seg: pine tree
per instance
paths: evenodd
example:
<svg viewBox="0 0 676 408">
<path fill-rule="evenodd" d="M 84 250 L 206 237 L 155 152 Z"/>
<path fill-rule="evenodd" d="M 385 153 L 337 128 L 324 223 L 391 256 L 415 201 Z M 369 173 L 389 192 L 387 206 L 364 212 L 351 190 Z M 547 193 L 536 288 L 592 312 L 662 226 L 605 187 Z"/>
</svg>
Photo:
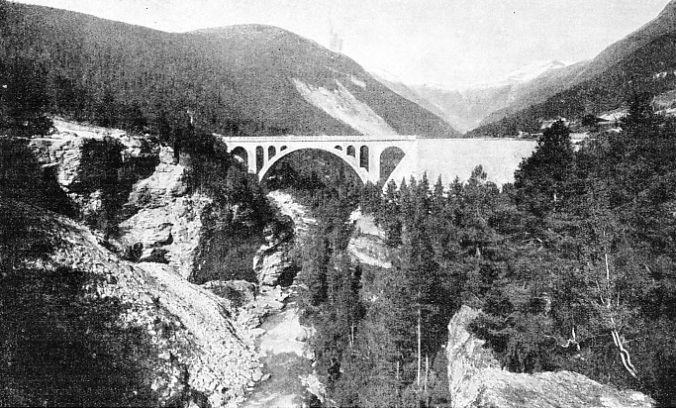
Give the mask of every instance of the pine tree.
<svg viewBox="0 0 676 408">
<path fill-rule="evenodd" d="M 517 191 L 517 203 L 538 216 L 543 216 L 561 206 L 560 202 L 566 199 L 566 188 L 573 169 L 574 153 L 567 126 L 560 120 L 544 131 L 532 156 L 523 161 L 515 173 L 515 187 Z"/>
<path fill-rule="evenodd" d="M 376 220 L 378 224 L 382 226 L 385 232 L 387 247 L 396 248 L 401 242 L 401 235 L 402 225 L 400 215 L 400 201 L 401 191 L 397 191 L 397 187 L 393 180 L 389 182 L 383 201 L 383 209 L 380 216 Z"/>
</svg>

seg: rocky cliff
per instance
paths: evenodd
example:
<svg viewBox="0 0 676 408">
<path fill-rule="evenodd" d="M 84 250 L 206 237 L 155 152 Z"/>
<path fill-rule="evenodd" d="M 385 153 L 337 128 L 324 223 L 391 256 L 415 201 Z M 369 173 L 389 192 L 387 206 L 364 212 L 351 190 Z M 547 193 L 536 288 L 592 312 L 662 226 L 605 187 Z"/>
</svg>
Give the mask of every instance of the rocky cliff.
<svg viewBox="0 0 676 408">
<path fill-rule="evenodd" d="M 119 241 L 125 247 L 131 247 L 140 243 L 142 245 L 138 260 L 143 261 L 166 263 L 173 267 L 182 277 L 192 281 L 195 280 L 199 265 L 198 257 L 200 240 L 204 227 L 202 217 L 214 201 L 201 194 L 189 194 L 185 181 L 185 170 L 183 166 L 172 164 L 173 155 L 168 148 L 162 148 L 159 153 L 159 162 L 151 176 L 135 183 L 128 200 L 124 207 L 124 211 L 132 215 L 119 224 Z"/>
<path fill-rule="evenodd" d="M 468 332 L 467 326 L 480 312 L 464 306 L 454 315 L 449 324 L 449 337 L 446 352 L 449 363 L 448 367 L 449 387 L 453 408 L 485 407 L 516 408 L 526 407 L 541 408 L 569 408 L 590 407 L 606 408 L 652 407 L 654 401 L 640 392 L 621 390 L 595 382 L 586 377 L 576 373 L 565 371 L 530 374 L 518 374 L 503 370 L 489 348 L 484 348 L 484 342 Z"/>
<path fill-rule="evenodd" d="M 308 230 L 309 226 L 315 224 L 316 220 L 309 216 L 309 211 L 302 205 L 296 202 L 290 194 L 280 191 L 273 191 L 268 194 L 268 198 L 276 206 L 285 221 L 276 223 L 270 228 L 266 228 L 264 244 L 259 248 L 254 257 L 253 268 L 260 285 L 274 286 L 279 284 L 290 285 L 297 271 L 297 266 L 294 262 L 294 253 L 297 243 L 301 242 Z"/>
<path fill-rule="evenodd" d="M 147 135 L 131 135 L 121 130 L 81 125 L 56 119 L 54 123 L 56 132 L 46 137 L 32 139 L 29 144 L 45 171 L 52 172 L 59 185 L 74 204 L 81 220 L 98 230 L 111 230 L 107 240 L 121 253 L 127 252 L 131 260 L 167 264 L 182 277 L 198 283 L 235 273 L 227 268 L 240 269 L 240 265 L 222 263 L 223 253 L 213 254 L 208 251 L 219 250 L 254 254 L 256 246 L 260 245 L 260 238 L 253 236 L 241 237 L 233 242 L 218 242 L 214 245 L 209 245 L 219 239 L 226 241 L 238 233 L 227 229 L 238 222 L 241 215 L 250 213 L 246 203 L 229 202 L 216 204 L 211 196 L 190 190 L 188 169 L 181 164 L 174 164 L 172 148 L 161 146 L 157 138 Z M 224 248 L 239 245 L 243 248 Z M 107 222 L 113 226 L 100 225 Z"/>
<path fill-rule="evenodd" d="M 348 244 L 347 249 L 348 253 L 353 261 L 368 265 L 385 268 L 390 268 L 392 267 L 385 242 L 385 232 L 377 226 L 373 217 L 369 215 L 363 215 L 360 211 L 356 211 L 350 218 L 354 224 L 354 232 Z"/>
<path fill-rule="evenodd" d="M 14 324 L 0 335 L 0 348 L 11 343 L 15 370 L 37 370 L 43 379 L 33 381 L 30 374 L 0 371 L 0 384 L 9 394 L 0 391 L 0 403 L 51 404 L 78 401 L 85 405 L 118 403 L 122 405 L 186 405 L 204 407 L 235 406 L 262 376 L 250 326 L 237 310 L 253 301 L 258 290 L 253 283 L 216 281 L 200 287 L 192 282 L 202 283 L 217 274 L 226 280 L 231 266 L 223 254 L 230 250 L 251 272 L 251 260 L 260 241 L 258 226 L 247 222 L 257 214 L 244 197 L 228 197 L 229 190 L 209 191 L 190 188 L 190 168 L 173 162 L 173 151 L 148 135 L 131 135 L 123 131 L 71 123 L 56 119 L 54 133 L 27 141 L 37 166 L 69 203 L 68 218 L 32 204 L 30 200 L 0 200 L 0 321 Z M 228 174 L 215 181 L 249 193 L 245 178 Z M 34 353 L 34 346 L 48 343 L 63 353 Z M 55 326 L 46 325 L 44 315 L 57 315 Z M 280 234 L 281 241 L 270 245 L 276 248 L 293 238 Z M 89 367 L 98 374 L 81 374 L 78 367 Z M 59 359 L 45 371 L 43 359 Z M 28 326 L 23 346 L 14 333 L 23 333 Z M 26 320 L 5 317 L 35 314 Z M 63 384 L 45 384 L 57 377 Z M 22 299 L 33 299 L 33 305 L 24 305 Z M 92 352 L 79 356 L 81 347 Z M 10 313 L 7 305 L 12 304 L 17 313 Z M 62 282 L 69 282 L 66 293 Z M 62 390 L 73 393 L 69 398 Z"/>
<path fill-rule="evenodd" d="M 134 348 L 136 352 L 132 359 L 145 367 L 141 382 L 153 391 L 157 404 L 182 401 L 203 406 L 234 406 L 253 382 L 258 363 L 253 344 L 240 338 L 238 332 L 242 328 L 231 321 L 227 304 L 217 296 L 181 278 L 167 265 L 155 263 L 132 263 L 122 260 L 101 245 L 89 230 L 64 217 L 24 203 L 0 199 L 0 242 L 3 246 L 3 279 L 26 279 L 33 282 L 60 271 L 62 281 L 73 282 L 73 276 L 85 275 L 85 284 L 75 288 L 84 293 L 77 301 L 64 305 L 65 330 L 100 309 L 120 305 L 119 314 L 107 322 L 104 331 L 109 337 L 132 331 L 135 335 L 123 341 L 124 346 L 113 353 L 110 339 L 93 352 L 93 358 L 107 356 L 113 360 L 113 366 Z M 83 304 L 84 299 L 99 301 L 99 309 L 69 310 Z M 37 291 L 38 304 L 53 302 L 53 292 Z M 47 341 L 55 342 L 54 338 L 31 338 L 32 345 Z M 22 390 L 23 399 L 31 401 L 30 395 L 41 390 Z M 93 336 L 97 331 L 89 326 L 82 337 Z M 77 383 L 78 378 L 65 378 L 66 384 Z M 26 316 L 30 316 L 30 310 L 22 310 Z M 54 344 L 57 349 L 68 344 Z M 105 388 L 106 384 L 96 384 L 96 387 Z M 30 346 L 18 343 L 17 348 Z M 49 313 L 60 311 L 47 309 Z"/>
</svg>

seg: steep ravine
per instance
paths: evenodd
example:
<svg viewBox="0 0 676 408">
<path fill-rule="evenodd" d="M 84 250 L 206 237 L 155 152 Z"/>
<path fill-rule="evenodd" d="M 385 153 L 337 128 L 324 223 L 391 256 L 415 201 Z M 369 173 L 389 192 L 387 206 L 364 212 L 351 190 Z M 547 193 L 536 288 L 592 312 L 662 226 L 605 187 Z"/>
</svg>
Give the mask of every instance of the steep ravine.
<svg viewBox="0 0 676 408">
<path fill-rule="evenodd" d="M 202 221 L 209 211 L 236 217 L 237 205 L 215 207 L 212 198 L 189 190 L 184 166 L 172 164 L 173 151 L 150 136 L 132 135 L 123 131 L 76 124 L 56 119 L 54 133 L 44 137 L 31 139 L 29 146 L 47 178 L 51 176 L 75 209 L 75 218 L 96 228 L 102 217 L 103 189 L 115 186 L 114 195 L 120 198 L 117 231 L 107 236 L 74 221 L 29 204 L 7 200 L 0 201 L 0 243 L 7 244 L 17 259 L 11 267 L 18 287 L 25 287 L 33 281 L 45 286 L 54 279 L 70 282 L 81 273 L 86 284 L 68 282 L 69 287 L 85 300 L 67 303 L 63 327 L 82 325 L 71 317 L 97 313 L 101 307 L 110 308 L 120 304 L 119 316 L 97 332 L 86 326 L 79 340 L 91 345 L 91 335 L 109 339 L 102 343 L 122 347 L 118 352 L 95 346 L 91 359 L 99 355 L 111 361 L 113 373 L 119 360 L 130 367 L 137 365 L 142 368 L 137 389 L 129 389 L 135 393 L 154 393 L 143 397 L 158 405 L 182 403 L 203 408 L 235 406 L 243 400 L 245 394 L 262 376 L 253 340 L 246 329 L 233 318 L 239 301 L 214 295 L 208 285 L 201 286 L 191 283 L 202 266 L 199 247 L 207 228 Z M 68 294 L 60 290 L 50 294 L 36 288 L 33 294 L 49 313 L 61 313 L 49 302 L 64 302 Z M 62 404 L 58 390 L 34 391 L 30 389 L 15 391 L 14 398 L 30 401 L 43 393 L 48 404 Z M 95 384 L 91 403 L 138 402 L 123 395 L 101 396 L 96 387 L 106 388 L 106 384 Z M 42 339 L 39 332 L 32 341 L 68 339 L 70 331 L 57 329 L 57 339 Z M 17 344 L 15 352 L 29 354 L 27 345 Z M 78 390 L 69 381 L 78 379 L 76 370 L 74 379 L 63 378 L 68 389 Z M 112 175 L 116 181 L 104 182 Z"/>
<path fill-rule="evenodd" d="M 244 313 L 238 314 L 238 320 L 248 328 L 255 339 L 256 349 L 260 358 L 262 374 L 261 381 L 254 389 L 242 406 L 246 408 L 265 407 L 302 407 L 308 392 L 309 384 L 317 384 L 312 365 L 313 353 L 308 342 L 312 334 L 312 329 L 301 325 L 294 298 L 295 290 L 293 285 L 283 289 L 279 286 L 272 288 L 264 283 L 278 283 L 276 279 L 283 273 L 280 269 L 288 266 L 293 244 L 288 243 L 281 245 L 273 241 L 265 244 L 254 262 L 261 287 L 260 294 L 244 307 Z M 276 190 L 268 195 L 283 215 L 287 216 L 292 220 L 294 228 L 294 241 L 301 245 L 308 227 L 315 222 L 306 208 L 294 201 L 293 196 Z"/>
<path fill-rule="evenodd" d="M 128 355 L 130 361 L 139 360 L 145 366 L 144 382 L 158 404 L 182 402 L 203 407 L 241 406 L 248 407 L 301 407 L 309 392 L 322 396 L 321 385 L 313 375 L 312 352 L 308 344 L 313 330 L 300 324 L 294 301 L 294 285 L 284 281 L 285 272 L 294 267 L 294 247 L 302 243 L 310 225 L 316 222 L 308 211 L 287 193 L 273 192 L 268 197 L 293 224 L 293 234 L 289 233 L 287 224 L 266 229 L 266 240 L 255 256 L 254 268 L 259 284 L 242 281 L 211 281 L 199 286 L 190 282 L 200 270 L 200 237 L 205 233 L 201 220 L 212 199 L 187 191 L 183 166 L 171 164 L 172 151 L 145 137 L 130 136 L 122 132 L 74 125 L 57 121 L 57 133 L 49 137 L 32 139 L 31 146 L 46 173 L 52 174 L 85 219 L 101 207 L 100 192 L 93 188 L 85 170 L 87 143 L 112 139 L 121 144 L 124 161 L 137 171 L 128 186 L 128 197 L 122 209 L 125 216 L 113 245 L 128 247 L 143 244 L 131 263 L 103 246 L 104 237 L 69 219 L 33 206 L 8 200 L 0 200 L 0 236 L 25 252 L 14 268 L 20 281 L 34 279 L 18 275 L 24 268 L 42 279 L 76 272 L 97 279 L 85 288 L 85 298 L 95 301 L 118 302 L 124 306 L 113 326 L 135 340 L 137 348 L 148 355 Z M 502 370 L 480 341 L 464 329 L 476 312 L 463 309 L 455 316 L 449 316 L 448 371 L 452 407 L 522 406 L 527 395 L 530 406 L 550 407 L 603 406 L 648 407 L 652 402 L 642 394 L 605 387 L 575 373 L 514 374 Z M 391 266 L 383 234 L 371 217 L 356 212 L 352 218 L 355 228 L 347 249 L 354 262 L 386 268 Z M 55 300 L 50 294 L 35 292 L 44 305 Z M 114 331 L 105 328 L 100 336 L 107 339 Z M 126 336 L 114 341 L 125 343 Z M 25 222 L 26 230 L 17 228 Z"/>
</svg>

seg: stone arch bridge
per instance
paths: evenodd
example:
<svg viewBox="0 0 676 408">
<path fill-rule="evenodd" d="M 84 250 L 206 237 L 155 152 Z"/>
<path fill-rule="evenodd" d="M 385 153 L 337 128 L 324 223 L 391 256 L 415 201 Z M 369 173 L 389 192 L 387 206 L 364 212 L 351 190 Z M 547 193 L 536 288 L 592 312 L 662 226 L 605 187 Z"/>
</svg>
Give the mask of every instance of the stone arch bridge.
<svg viewBox="0 0 676 408">
<path fill-rule="evenodd" d="M 326 151 L 342 159 L 348 166 L 352 168 L 365 184 L 370 181 L 374 184 L 381 180 L 381 157 L 384 151 L 389 148 L 398 148 L 407 156 L 411 156 L 415 152 L 417 137 L 397 135 L 375 136 L 285 136 L 241 137 L 232 137 L 220 136 L 225 143 L 231 153 L 247 164 L 250 173 L 256 173 L 261 181 L 274 165 L 286 156 L 296 151 L 311 149 Z"/>
</svg>

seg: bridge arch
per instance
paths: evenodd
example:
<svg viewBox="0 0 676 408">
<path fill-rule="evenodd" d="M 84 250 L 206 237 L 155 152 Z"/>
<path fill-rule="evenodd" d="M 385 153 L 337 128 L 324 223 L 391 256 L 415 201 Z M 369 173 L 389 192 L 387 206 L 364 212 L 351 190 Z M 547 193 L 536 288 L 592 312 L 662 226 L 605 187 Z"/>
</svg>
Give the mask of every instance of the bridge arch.
<svg viewBox="0 0 676 408">
<path fill-rule="evenodd" d="M 240 146 L 236 146 L 231 152 L 231 155 L 237 160 L 241 163 L 248 166 L 249 155 L 246 149 Z"/>
<path fill-rule="evenodd" d="M 369 169 L 370 162 L 370 158 L 369 154 L 370 150 L 368 146 L 366 145 L 362 145 L 359 149 L 359 167 L 364 168 L 368 171 Z"/>
<path fill-rule="evenodd" d="M 406 155 L 406 153 L 401 147 L 394 145 L 385 148 L 381 151 L 379 156 L 377 159 L 381 181 L 386 181 L 390 176 L 395 169 Z"/>
<path fill-rule="evenodd" d="M 285 157 L 294 152 L 308 150 L 318 150 L 327 152 L 339 158 L 353 170 L 365 185 L 368 181 L 368 175 L 365 169 L 359 167 L 357 163 L 353 162 L 354 158 L 347 156 L 336 150 L 318 146 L 316 147 L 290 147 L 280 152 L 273 158 L 268 161 L 258 173 L 259 175 L 259 180 L 263 180 L 271 169 L 281 160 Z"/>
<path fill-rule="evenodd" d="M 258 172 L 264 167 L 265 161 L 265 151 L 263 147 L 258 145 L 255 149 L 255 168 L 256 172 Z"/>
<path fill-rule="evenodd" d="M 232 146 L 233 151 L 241 162 L 245 161 L 249 172 L 258 175 L 259 179 L 269 176 L 269 170 L 290 153 L 301 150 L 314 150 L 325 151 L 340 159 L 354 171 L 363 182 L 372 181 L 374 184 L 387 178 L 391 172 L 381 173 L 381 161 L 389 156 L 387 152 L 394 150 L 402 153 L 396 162 L 389 166 L 388 170 L 394 170 L 403 156 L 409 157 L 400 165 L 414 169 L 418 146 L 417 136 L 411 135 L 379 135 L 366 137 L 362 135 L 356 136 L 298 136 L 292 135 L 270 136 L 248 136 L 228 137 L 216 134 L 215 136 L 221 137 L 228 147 Z"/>
</svg>

